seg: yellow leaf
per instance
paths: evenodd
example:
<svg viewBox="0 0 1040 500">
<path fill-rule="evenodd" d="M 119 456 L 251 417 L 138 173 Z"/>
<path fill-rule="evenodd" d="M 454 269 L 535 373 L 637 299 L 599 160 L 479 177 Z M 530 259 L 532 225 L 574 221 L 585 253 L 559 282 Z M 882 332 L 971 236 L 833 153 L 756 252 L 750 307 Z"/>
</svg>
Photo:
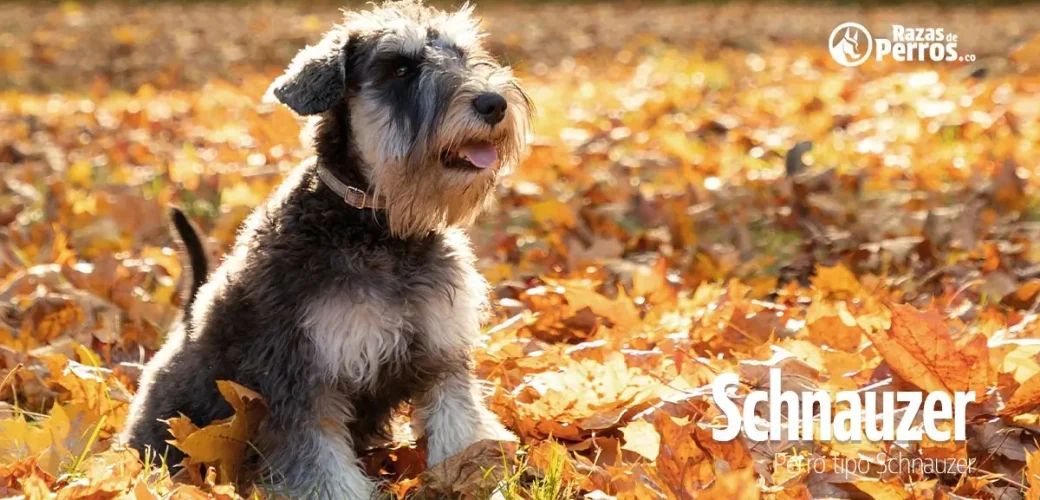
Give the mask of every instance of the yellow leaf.
<svg viewBox="0 0 1040 500">
<path fill-rule="evenodd" d="M 823 292 L 832 294 L 843 293 L 854 295 L 858 294 L 861 290 L 861 286 L 854 274 L 841 264 L 838 264 L 832 267 L 827 267 L 818 265 L 816 269 L 816 276 L 811 278 L 812 285 L 817 289 Z"/>
<path fill-rule="evenodd" d="M 81 159 L 68 167 L 67 174 L 69 181 L 81 187 L 89 187 L 92 183 L 93 171 L 93 167 L 87 159 Z"/>
<path fill-rule="evenodd" d="M 570 207 L 561 201 L 554 199 L 548 199 L 543 201 L 535 203 L 530 207 L 535 221 L 544 225 L 557 225 L 566 228 L 573 228 L 576 224 L 575 217 Z"/>
<path fill-rule="evenodd" d="M 852 483 L 855 487 L 875 500 L 902 500 L 908 497 L 909 495 L 905 488 L 901 485 L 896 483 L 864 480 Z"/>
<path fill-rule="evenodd" d="M 1026 500 L 1040 500 L 1040 450 L 1029 454 L 1026 458 L 1026 464 L 1025 476 L 1029 487 L 1026 493 Z"/>
<path fill-rule="evenodd" d="M 174 438 L 169 442 L 187 454 L 189 463 L 196 464 L 201 463 L 218 467 L 222 483 L 236 480 L 251 439 L 262 419 L 266 414 L 266 406 L 262 398 L 258 393 L 231 381 L 217 381 L 218 389 L 235 411 L 232 417 L 214 422 L 198 430 L 185 416 L 169 419 L 170 431 Z"/>
<path fill-rule="evenodd" d="M 655 429 L 653 424 L 643 420 L 635 420 L 621 429 L 624 436 L 625 443 L 621 449 L 632 451 L 652 461 L 656 460 L 660 446 L 660 436 Z"/>
</svg>

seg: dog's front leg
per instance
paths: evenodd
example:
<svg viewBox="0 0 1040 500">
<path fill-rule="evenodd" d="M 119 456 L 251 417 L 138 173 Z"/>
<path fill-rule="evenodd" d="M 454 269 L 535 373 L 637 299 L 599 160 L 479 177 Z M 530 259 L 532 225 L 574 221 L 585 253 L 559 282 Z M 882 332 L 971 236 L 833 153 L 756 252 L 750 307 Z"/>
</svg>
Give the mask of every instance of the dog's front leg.
<svg viewBox="0 0 1040 500">
<path fill-rule="evenodd" d="M 468 446 L 482 439 L 516 440 L 514 436 L 503 426 L 496 416 L 484 406 L 478 382 L 467 370 L 460 370 L 450 374 L 422 396 L 417 407 L 418 424 L 427 437 L 427 464 L 431 467 L 460 452 Z"/>
<path fill-rule="evenodd" d="M 308 415 L 301 412 L 288 417 L 294 419 L 280 429 L 269 429 L 262 433 L 264 441 L 258 446 L 261 452 L 260 459 L 268 472 L 263 481 L 271 493 L 295 499 L 320 500 L 367 500 L 375 498 L 376 484 L 363 472 L 346 426 L 352 417 L 350 407 L 338 398 L 326 396 L 321 402 L 316 415 Z"/>
</svg>

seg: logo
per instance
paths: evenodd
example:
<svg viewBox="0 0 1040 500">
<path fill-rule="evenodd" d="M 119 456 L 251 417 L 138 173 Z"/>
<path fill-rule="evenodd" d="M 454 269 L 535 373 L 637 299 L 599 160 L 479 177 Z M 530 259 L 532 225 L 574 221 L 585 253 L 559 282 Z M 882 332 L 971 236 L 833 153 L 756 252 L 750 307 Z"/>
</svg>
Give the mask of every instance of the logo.
<svg viewBox="0 0 1040 500">
<path fill-rule="evenodd" d="M 853 22 L 839 24 L 832 32 L 829 39 L 829 51 L 833 59 L 839 64 L 846 67 L 856 67 L 866 62 L 873 55 L 876 61 L 890 60 L 900 62 L 972 62 L 976 60 L 975 54 L 958 53 L 958 35 L 947 31 L 943 28 L 927 28 L 892 25 L 892 38 L 874 38 L 864 26 Z"/>
<path fill-rule="evenodd" d="M 865 27 L 857 23 L 847 22 L 840 25 L 832 31 L 829 40 L 829 47 L 832 58 L 841 65 L 847 67 L 855 67 L 861 65 L 869 58 L 873 48 L 873 40 L 871 35 Z"/>
</svg>

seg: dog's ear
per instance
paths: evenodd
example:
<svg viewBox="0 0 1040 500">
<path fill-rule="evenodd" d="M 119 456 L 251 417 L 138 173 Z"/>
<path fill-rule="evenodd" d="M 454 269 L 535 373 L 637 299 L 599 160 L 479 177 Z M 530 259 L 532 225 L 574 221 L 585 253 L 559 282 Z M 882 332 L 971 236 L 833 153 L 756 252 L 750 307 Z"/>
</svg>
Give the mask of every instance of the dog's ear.
<svg viewBox="0 0 1040 500">
<path fill-rule="evenodd" d="M 331 108 L 344 97 L 346 77 L 344 63 L 348 35 L 344 27 L 337 27 L 325 34 L 319 43 L 302 49 L 294 58 L 285 72 L 272 83 L 264 97 L 265 102 L 279 101 L 300 115 L 311 115 L 324 112 Z"/>
</svg>

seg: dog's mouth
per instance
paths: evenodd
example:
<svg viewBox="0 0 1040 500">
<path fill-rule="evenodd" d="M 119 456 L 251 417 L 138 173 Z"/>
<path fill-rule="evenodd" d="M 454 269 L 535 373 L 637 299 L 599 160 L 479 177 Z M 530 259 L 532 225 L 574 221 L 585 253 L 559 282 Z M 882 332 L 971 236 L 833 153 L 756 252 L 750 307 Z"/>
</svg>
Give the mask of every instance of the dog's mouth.
<svg viewBox="0 0 1040 500">
<path fill-rule="evenodd" d="M 485 170 L 497 164 L 499 159 L 498 150 L 495 144 L 487 141 L 474 141 L 465 144 L 455 149 L 443 152 L 441 160 L 444 166 L 450 168 L 466 170 Z"/>
</svg>

